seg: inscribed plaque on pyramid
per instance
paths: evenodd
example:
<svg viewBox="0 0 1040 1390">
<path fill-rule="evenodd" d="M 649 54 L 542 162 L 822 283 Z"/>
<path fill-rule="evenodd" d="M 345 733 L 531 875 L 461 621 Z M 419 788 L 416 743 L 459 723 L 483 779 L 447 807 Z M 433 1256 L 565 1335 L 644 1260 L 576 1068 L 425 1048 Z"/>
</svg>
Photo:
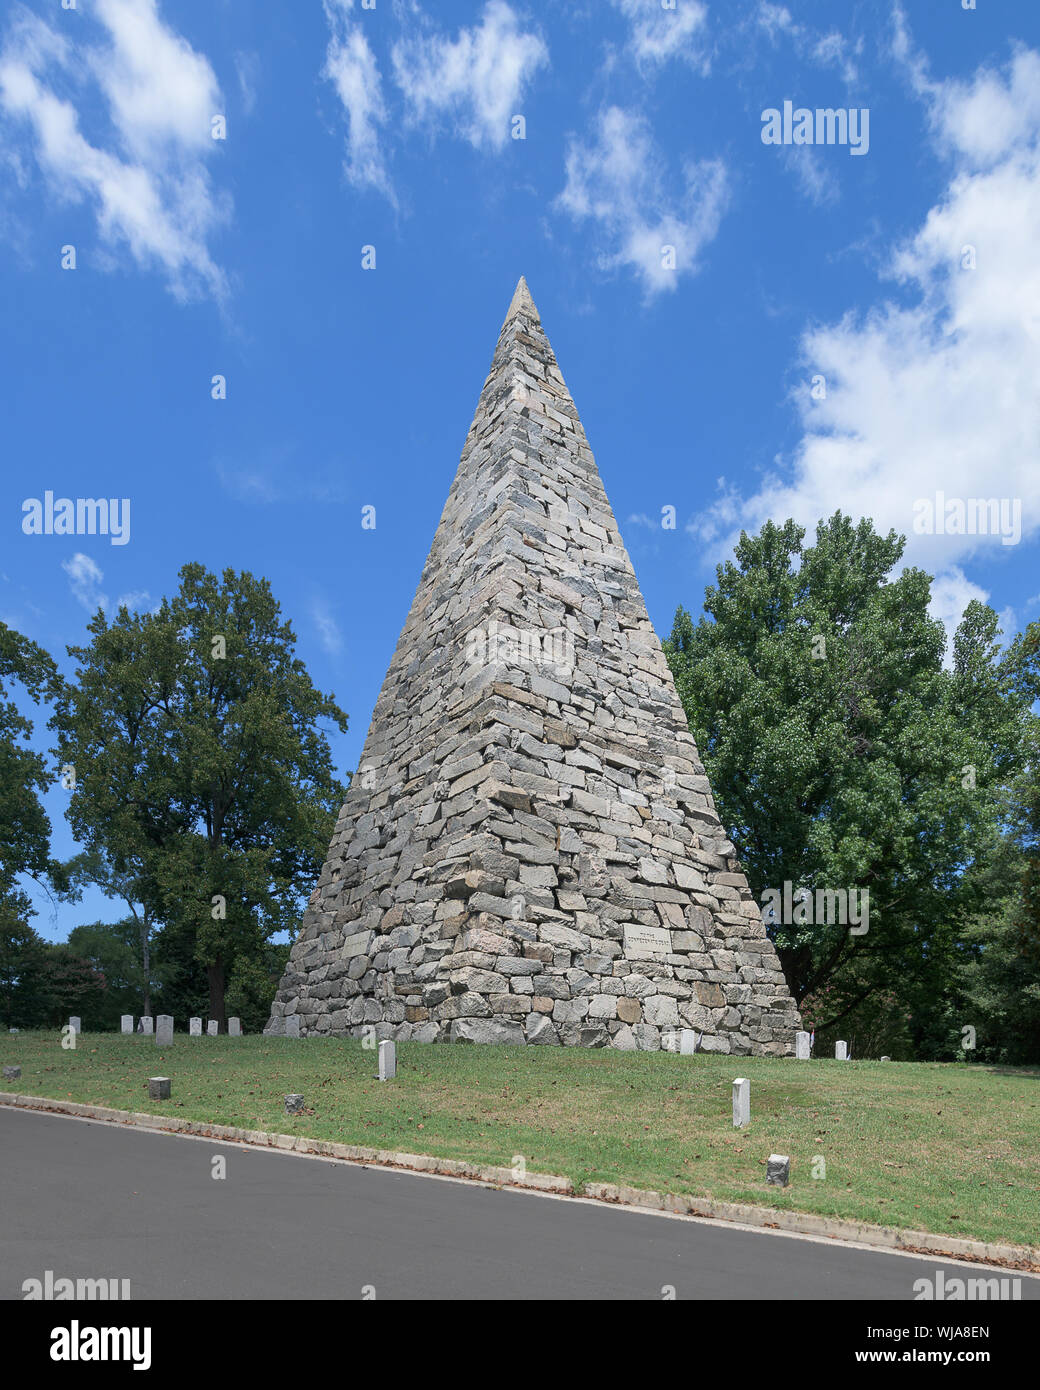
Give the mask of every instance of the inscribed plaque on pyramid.
<svg viewBox="0 0 1040 1390">
<path fill-rule="evenodd" d="M 417 591 L 380 692 L 361 757 L 265 1029 L 284 1034 L 290 1018 L 303 1034 L 361 1035 L 416 1041 L 567 1045 L 678 1050 L 683 1030 L 695 1032 L 700 1051 L 791 1056 L 800 1020 L 757 906 L 717 815 L 710 787 L 582 426 L 523 278 L 513 297 Z"/>
</svg>

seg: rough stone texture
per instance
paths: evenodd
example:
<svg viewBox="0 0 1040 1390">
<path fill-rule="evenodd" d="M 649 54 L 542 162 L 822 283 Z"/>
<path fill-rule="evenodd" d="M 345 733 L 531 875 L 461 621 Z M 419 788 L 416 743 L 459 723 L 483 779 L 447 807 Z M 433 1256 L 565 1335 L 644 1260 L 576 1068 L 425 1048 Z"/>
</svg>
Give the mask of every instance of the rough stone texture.
<svg viewBox="0 0 1040 1390">
<path fill-rule="evenodd" d="M 784 1187 L 788 1186 L 790 1181 L 790 1156 L 771 1154 L 767 1161 L 766 1184 Z"/>
<path fill-rule="evenodd" d="M 371 1029 L 381 1038 L 677 1050 L 680 1029 L 697 1029 L 701 1051 L 790 1056 L 800 1021 L 771 942 L 714 807 L 710 788 L 588 444 L 523 279 L 514 296 L 422 577 L 374 711 L 367 740 L 265 1029 L 266 1033 L 359 1035 Z"/>
<path fill-rule="evenodd" d="M 16 1080 L 20 1078 L 22 1074 L 22 1069 L 20 1065 L 5 1065 L 2 1069 L 3 1080 Z"/>
<path fill-rule="evenodd" d="M 288 1115 L 298 1114 L 303 1112 L 305 1099 L 304 1095 L 300 1093 L 291 1093 L 284 1096 L 284 1101 L 285 1113 Z"/>
</svg>

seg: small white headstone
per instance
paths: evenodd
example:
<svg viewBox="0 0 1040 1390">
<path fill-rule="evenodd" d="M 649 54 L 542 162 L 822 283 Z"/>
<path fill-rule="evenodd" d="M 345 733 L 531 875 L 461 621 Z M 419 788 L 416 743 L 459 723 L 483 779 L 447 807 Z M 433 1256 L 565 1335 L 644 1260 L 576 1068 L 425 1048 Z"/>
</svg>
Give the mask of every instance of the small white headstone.
<svg viewBox="0 0 1040 1390">
<path fill-rule="evenodd" d="M 134 1015 L 121 1015 L 121 1034 L 132 1034 L 134 1030 Z"/>
<path fill-rule="evenodd" d="M 800 1031 L 795 1033 L 795 1055 L 797 1060 L 810 1060 L 810 1034 L 804 1031 Z"/>
<path fill-rule="evenodd" d="M 892 1059 L 888 1056 L 882 1056 L 880 1059 L 881 1062 L 887 1062 Z"/>
<path fill-rule="evenodd" d="M 218 1035 L 218 1020 L 209 1020 L 207 1024 L 207 1032 L 208 1036 L 214 1037 Z"/>
<path fill-rule="evenodd" d="M 681 1055 L 687 1055 L 696 1054 L 699 1042 L 699 1035 L 695 1030 L 689 1029 L 682 1029 L 680 1035 L 680 1045 L 679 1050 Z"/>
<path fill-rule="evenodd" d="M 299 1015 L 293 1014 L 285 1017 L 285 1036 L 299 1038 L 300 1036 L 300 1024 Z"/>
<path fill-rule="evenodd" d="M 189 1020 L 189 1036 L 201 1036 L 202 1030 L 202 1020 L 198 1017 L 191 1017 Z"/>
<path fill-rule="evenodd" d="M 835 1045 L 835 1060 L 848 1060 L 848 1046 L 846 1041 L 837 1041 Z"/>
<path fill-rule="evenodd" d="M 81 1032 L 81 1019 L 77 1016 L 71 1016 L 69 1020 L 69 1026 L 78 1036 Z"/>
<path fill-rule="evenodd" d="M 164 1047 L 171 1046 L 173 1042 L 173 1029 L 174 1021 L 172 1016 L 166 1015 L 159 1015 L 156 1021 L 155 1041 L 157 1046 Z"/>
<path fill-rule="evenodd" d="M 228 1035 L 234 1037 L 241 1036 L 242 1031 L 240 1018 L 233 1017 L 228 1020 Z"/>
<path fill-rule="evenodd" d="M 140 1021 L 142 1032 L 146 1035 L 153 1035 L 153 1023 L 154 1021 L 152 1016 L 142 1016 Z"/>
<path fill-rule="evenodd" d="M 733 1122 L 734 1127 L 743 1127 L 750 1123 L 750 1083 L 748 1079 L 738 1078 L 733 1081 L 732 1088 L 732 1100 Z"/>
<path fill-rule="evenodd" d="M 379 1080 L 383 1081 L 396 1078 L 396 1046 L 394 1041 L 390 1040 L 379 1041 L 378 1055 Z"/>
</svg>

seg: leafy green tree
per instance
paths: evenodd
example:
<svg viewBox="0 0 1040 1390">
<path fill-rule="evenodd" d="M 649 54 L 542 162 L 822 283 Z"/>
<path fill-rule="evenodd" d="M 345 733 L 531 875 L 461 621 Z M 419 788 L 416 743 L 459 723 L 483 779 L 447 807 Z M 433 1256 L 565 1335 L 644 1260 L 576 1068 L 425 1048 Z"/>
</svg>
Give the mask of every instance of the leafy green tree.
<svg viewBox="0 0 1040 1390">
<path fill-rule="evenodd" d="M 197 1016 L 206 1017 L 209 1003 L 209 985 L 205 966 L 197 959 L 195 939 L 189 925 L 175 919 L 170 924 L 162 926 L 156 935 L 153 968 L 162 985 L 160 994 L 162 1011 L 179 1019 Z M 235 1016 L 235 1007 L 228 1007 L 228 1015 Z"/>
<path fill-rule="evenodd" d="M 85 1030 L 99 1031 L 108 1026 L 107 986 L 104 972 L 66 943 L 45 943 L 41 974 L 42 990 L 46 999 L 45 1025 L 58 1027 L 74 1015 L 81 1017 Z"/>
<path fill-rule="evenodd" d="M 27 1028 L 42 1027 L 47 1021 L 50 1000 L 47 992 L 45 966 L 46 944 L 26 920 L 22 905 L 12 893 L 0 899 L 0 1025 L 4 1028 Z"/>
<path fill-rule="evenodd" d="M 78 841 L 102 856 L 114 872 L 131 878 L 135 897 L 165 932 L 192 940 L 194 958 L 206 969 L 209 1016 L 224 1026 L 226 986 L 237 961 L 262 960 L 270 936 L 294 925 L 322 861 L 345 789 L 334 779 L 329 742 L 318 721 L 329 720 L 345 731 L 346 717 L 331 697 L 318 692 L 294 652 L 295 636 L 264 580 L 228 569 L 220 579 L 195 563 L 181 569 L 179 592 L 152 614 L 132 614 L 122 608 L 111 623 L 100 610 L 89 625 L 90 646 L 69 650 L 78 663 L 76 677 L 56 705 L 58 757 L 76 768 L 76 786 L 68 814 Z"/>
<path fill-rule="evenodd" d="M 87 962 L 105 981 L 104 999 L 100 1003 L 96 1022 L 100 1029 L 118 1028 L 122 1014 L 151 1014 L 150 985 L 144 978 L 140 953 L 140 925 L 132 915 L 114 923 L 91 923 L 78 926 L 70 932 L 67 945 L 72 954 Z"/>
<path fill-rule="evenodd" d="M 53 868 L 49 850 L 50 824 L 39 797 L 50 782 L 44 757 L 27 746 L 34 728 L 10 697 L 14 686 L 19 684 L 35 702 L 55 696 L 60 682 L 53 660 L 38 646 L 0 621 L 0 894 L 14 896 L 21 911 L 29 912 L 28 898 L 15 887 L 19 876 L 26 875 L 40 882 Z"/>
<path fill-rule="evenodd" d="M 154 927 L 153 906 L 149 899 L 152 886 L 144 867 L 144 860 L 125 853 L 127 842 L 123 839 L 124 854 L 120 868 L 96 845 L 62 865 L 62 886 L 59 895 L 65 902 L 76 902 L 81 899 L 84 886 L 88 884 L 99 887 L 108 897 L 120 899 L 126 904 L 135 933 L 137 965 L 132 977 L 140 984 L 132 1003 L 134 1008 L 120 1011 L 153 1014 L 151 993 L 154 976 L 152 945 Z M 129 923 L 125 920 L 110 928 L 122 940 Z M 100 930 L 106 924 L 96 924 Z"/>
<path fill-rule="evenodd" d="M 229 1014 L 240 1018 L 246 1032 L 261 1032 L 270 1015 L 271 1005 L 287 963 L 291 947 L 289 943 L 267 942 L 260 957 L 240 957 L 236 960 L 229 983 L 227 997 Z"/>
<path fill-rule="evenodd" d="M 958 1046 L 962 1054 L 981 1061 L 1015 1064 L 1040 1062 L 1040 775 L 1040 719 L 1030 713 L 1027 729 L 1025 769 L 1007 790 L 1000 835 L 987 862 L 976 875 L 978 907 L 970 925 L 971 956 L 960 972 L 957 994 L 960 1026 L 969 1025 L 975 1030 L 975 1051 L 966 1053 L 962 1040 Z M 1014 641 L 1008 657 L 1023 697 L 1033 703 L 1040 698 L 1040 623 L 1034 623 Z"/>
<path fill-rule="evenodd" d="M 801 526 L 766 524 L 755 538 L 742 533 L 733 560 L 719 566 L 698 624 L 680 607 L 666 652 L 722 816 L 757 899 L 786 883 L 809 890 L 869 890 L 869 930 L 854 936 L 841 924 L 779 923 L 771 928 L 789 985 L 798 1001 L 827 995 L 831 1012 L 819 1026 L 837 1024 L 877 991 L 893 990 L 904 1000 L 916 989 L 937 988 L 937 961 L 954 970 L 947 952 L 975 903 L 968 869 L 989 843 L 998 815 L 1001 788 L 1019 766 L 1026 698 L 1016 683 L 1014 662 L 1000 658 L 996 615 L 982 604 L 970 603 L 955 637 L 950 668 L 946 666 L 943 626 L 928 615 L 930 579 L 912 567 L 894 575 L 906 542 L 839 514 L 817 527 L 815 544 L 806 547 Z"/>
</svg>

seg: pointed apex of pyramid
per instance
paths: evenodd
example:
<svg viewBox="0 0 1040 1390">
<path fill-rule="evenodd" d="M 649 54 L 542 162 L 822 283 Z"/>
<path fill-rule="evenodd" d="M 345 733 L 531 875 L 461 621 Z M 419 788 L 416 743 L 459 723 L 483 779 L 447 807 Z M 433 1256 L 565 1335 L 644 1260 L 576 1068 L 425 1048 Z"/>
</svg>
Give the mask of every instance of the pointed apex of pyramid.
<svg viewBox="0 0 1040 1390">
<path fill-rule="evenodd" d="M 525 278 L 521 276 L 518 282 L 503 324 L 503 328 L 520 312 L 540 323 L 540 316 L 532 298 Z"/>
</svg>

